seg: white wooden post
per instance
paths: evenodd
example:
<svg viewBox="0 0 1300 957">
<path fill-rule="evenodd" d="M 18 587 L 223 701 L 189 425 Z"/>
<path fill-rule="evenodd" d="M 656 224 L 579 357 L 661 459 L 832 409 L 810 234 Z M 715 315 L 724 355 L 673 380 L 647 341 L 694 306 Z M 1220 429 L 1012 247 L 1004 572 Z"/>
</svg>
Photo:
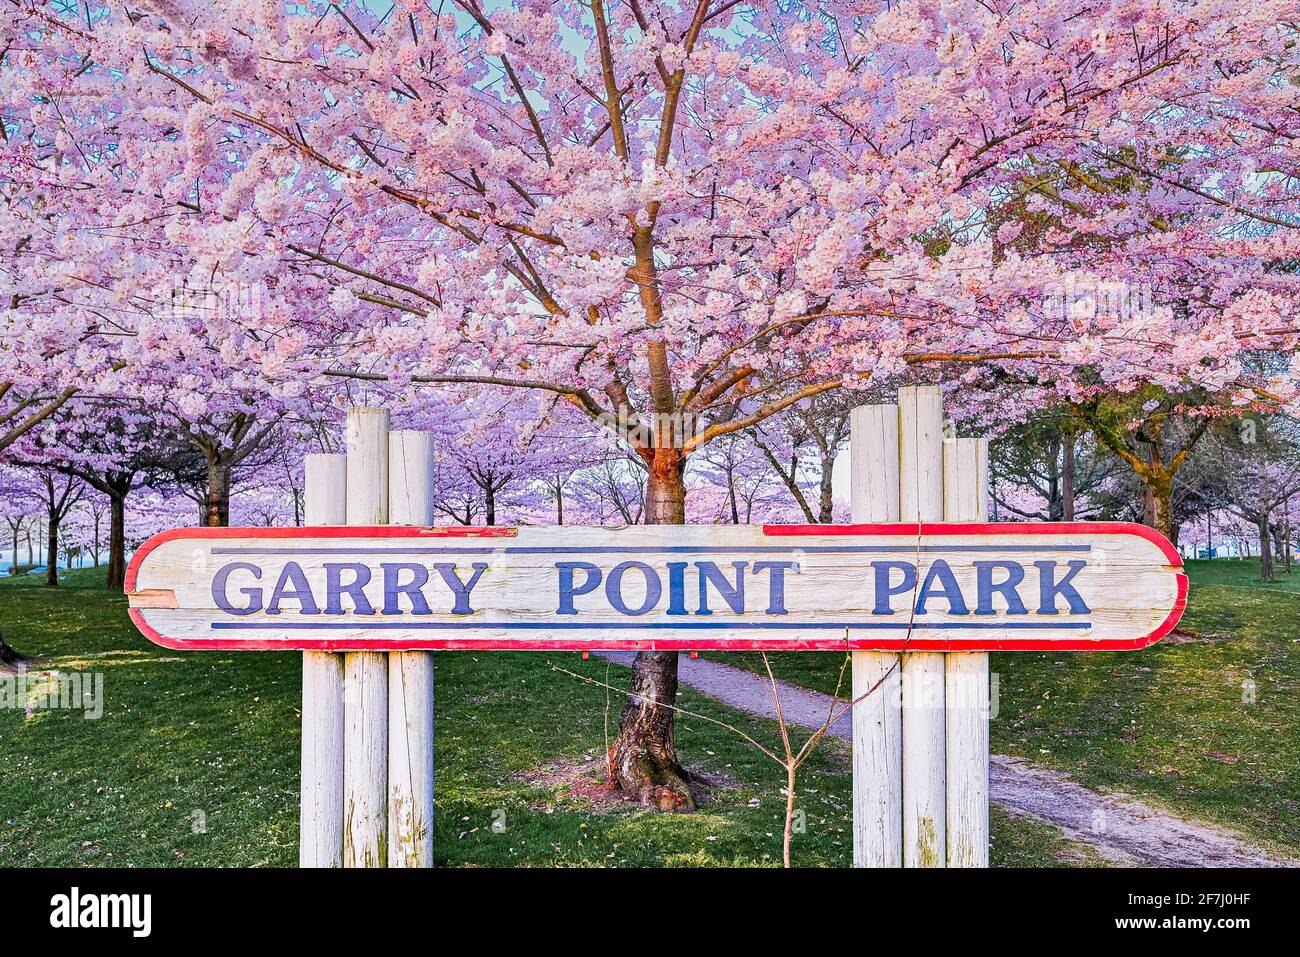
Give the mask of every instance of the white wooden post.
<svg viewBox="0 0 1300 957">
<path fill-rule="evenodd" d="M 907 867 L 943 867 L 946 862 L 946 761 L 943 653 L 904 653 L 902 692 L 903 864 Z M 899 390 L 900 466 L 899 470 L 900 520 L 905 523 L 942 521 L 943 514 L 942 468 L 943 432 L 942 394 L 938 386 L 906 387 Z"/>
<path fill-rule="evenodd" d="M 433 867 L 434 699 L 434 662 L 432 652 L 393 652 L 388 655 L 388 863 L 390 867 Z M 389 433 L 389 520 L 396 525 L 429 526 L 434 524 L 434 447 L 432 434 L 413 431 L 396 431 Z"/>
<path fill-rule="evenodd" d="M 852 721 L 853 857 L 854 867 L 897 867 L 902 865 L 902 729 L 899 655 L 891 652 L 853 651 L 852 660 L 851 698 L 856 701 L 879 683 L 875 691 L 854 706 Z M 852 518 L 856 523 L 895 522 L 899 517 L 899 477 L 898 406 L 890 404 L 854 408 L 851 420 L 851 496 Z"/>
<path fill-rule="evenodd" d="M 304 652 L 301 740 L 300 867 L 338 867 L 342 865 L 344 716 L 343 655 L 326 652 Z M 346 455 L 312 454 L 305 457 L 305 520 L 308 525 L 344 525 L 346 516 Z"/>
<path fill-rule="evenodd" d="M 349 652 L 344 656 L 345 726 L 343 787 L 344 793 L 343 867 L 385 867 L 389 840 L 386 825 L 388 684 L 386 654 L 370 652 Z M 348 525 L 378 525 L 386 523 L 388 511 L 388 411 L 383 409 L 352 408 L 347 415 L 347 480 L 346 517 Z"/>
<path fill-rule="evenodd" d="M 989 668 L 987 652 L 946 653 L 947 841 L 947 864 L 951 867 L 987 867 L 989 846 Z M 944 443 L 944 520 L 951 522 L 982 522 L 987 520 L 987 439 L 958 439 Z"/>
</svg>

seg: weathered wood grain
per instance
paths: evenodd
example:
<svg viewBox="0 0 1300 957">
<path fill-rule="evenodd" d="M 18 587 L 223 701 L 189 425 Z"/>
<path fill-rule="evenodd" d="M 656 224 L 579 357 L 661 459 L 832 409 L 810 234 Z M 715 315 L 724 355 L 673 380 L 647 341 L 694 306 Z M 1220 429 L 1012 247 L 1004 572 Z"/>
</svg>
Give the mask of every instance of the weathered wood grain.
<svg viewBox="0 0 1300 957">
<path fill-rule="evenodd" d="M 352 652 L 345 655 L 344 762 L 343 774 L 344 808 L 343 866 L 348 868 L 386 867 L 388 849 L 387 816 L 388 670 L 386 653 Z"/>
<path fill-rule="evenodd" d="M 945 654 L 947 866 L 951 867 L 988 867 L 989 840 L 989 669 L 987 652 L 957 652 Z M 984 522 L 987 517 L 987 440 L 964 438 L 944 442 L 944 520 L 954 522 Z"/>
<path fill-rule="evenodd" d="M 940 867 L 946 864 L 946 762 L 944 690 L 945 660 L 943 654 L 909 653 L 903 659 L 902 699 L 903 855 L 905 867 Z M 903 388 L 899 390 L 900 490 L 900 515 L 903 522 L 941 521 L 943 516 L 943 414 L 941 389 L 933 386 Z"/>
<path fill-rule="evenodd" d="M 178 608 L 179 605 L 173 589 L 156 588 L 133 591 L 128 596 L 131 607 L 146 608 Z"/>
<path fill-rule="evenodd" d="M 432 433 L 407 430 L 396 430 L 389 433 L 388 482 L 388 522 L 393 525 L 426 527 L 434 525 L 435 517 L 434 459 L 435 447 Z"/>
<path fill-rule="evenodd" d="M 387 655 L 355 651 L 344 656 L 344 831 L 343 862 L 345 867 L 386 867 L 388 846 L 387 809 L 388 709 Z M 352 525 L 385 524 L 388 517 L 388 433 L 389 415 L 386 409 L 353 408 L 348 413 L 346 430 L 347 448 L 347 524 Z"/>
<path fill-rule="evenodd" d="M 897 653 L 855 650 L 852 654 L 851 692 L 854 703 L 852 719 L 853 857 L 854 867 L 897 867 L 902 865 L 902 785 L 901 662 Z M 899 515 L 898 472 L 898 407 L 891 404 L 854 408 L 851 420 L 851 505 L 853 522 L 897 522 Z"/>
<path fill-rule="evenodd" d="M 355 526 L 382 525 L 388 522 L 389 488 L 388 484 L 389 452 L 388 448 L 389 410 L 377 408 L 350 408 L 346 422 L 347 472 L 347 493 L 346 524 Z"/>
<path fill-rule="evenodd" d="M 905 640 L 909 651 L 971 649 L 973 641 L 996 648 L 1122 647 L 1162 626 L 1177 603 L 1181 575 L 1142 528 L 1045 535 L 1041 526 L 985 526 L 997 535 L 925 533 L 893 525 L 894 533 L 865 536 L 848 527 L 814 527 L 815 534 L 788 534 L 781 527 L 684 526 L 667 533 L 652 525 L 621 529 L 524 527 L 511 537 L 469 538 L 427 537 L 414 528 L 406 539 L 367 533 L 344 541 L 302 529 L 303 541 L 260 537 L 258 530 L 218 530 L 231 536 L 217 539 L 200 529 L 142 548 L 133 591 L 167 587 L 175 592 L 178 608 L 131 607 L 138 623 L 160 634 L 168 647 L 303 647 L 297 641 L 337 642 L 306 647 L 340 647 L 359 638 L 376 641 L 374 648 L 548 647 L 545 642 L 568 642 L 573 647 L 673 647 L 742 647 L 751 642 L 774 648 L 897 648 Z M 320 604 L 326 588 L 325 562 L 417 562 L 427 568 L 450 562 L 462 581 L 470 580 L 475 562 L 486 566 L 472 593 L 472 615 L 453 615 L 453 593 L 432 570 L 425 592 L 431 614 L 415 617 L 408 599 L 400 598 L 401 615 L 358 615 L 345 596 L 342 616 L 301 615 L 297 600 L 287 599 L 279 616 L 262 609 L 239 615 L 218 611 L 211 592 L 216 570 L 237 560 L 259 565 L 264 605 L 287 562 L 297 561 Z M 1057 616 L 1009 616 L 1002 595 L 993 595 L 994 616 L 951 614 L 944 598 L 932 599 L 906 636 L 908 595 L 896 596 L 894 616 L 876 616 L 872 561 L 917 561 L 919 545 L 922 578 L 934 560 L 944 558 L 973 611 L 977 560 L 1022 562 L 1028 570 L 1021 591 L 1031 612 L 1038 610 L 1034 558 L 1089 561 L 1074 581 L 1092 610 L 1087 616 L 1071 615 L 1062 602 Z M 575 600 L 575 616 L 557 616 L 557 561 L 589 560 L 604 572 L 627 559 L 646 563 L 662 584 L 659 603 L 645 615 L 624 615 L 610 607 L 604 585 Z M 731 562 L 792 561 L 799 566 L 786 574 L 783 616 L 769 615 L 769 573 L 748 572 L 743 613 L 735 613 L 711 590 L 710 615 L 698 615 L 699 574 L 693 562 L 706 558 L 732 576 Z M 682 561 L 687 615 L 668 615 L 668 562 Z M 645 598 L 644 576 L 630 573 L 623 578 L 623 598 L 634 608 Z M 241 589 L 255 584 L 242 572 L 231 576 L 228 590 L 232 604 L 246 605 Z M 378 573 L 364 590 L 373 608 L 382 609 L 384 594 Z M 840 550 L 860 546 L 889 550 L 853 553 Z M 1088 627 L 1060 629 L 1073 621 Z M 934 627 L 957 622 L 955 631 Z M 902 625 L 882 631 L 876 623 Z M 308 550 L 285 555 L 286 547 Z"/>
<path fill-rule="evenodd" d="M 434 707 L 434 664 L 432 651 L 388 653 L 388 867 L 433 867 Z"/>
<path fill-rule="evenodd" d="M 343 796 L 344 717 L 343 658 L 337 653 L 306 651 L 303 656 L 300 810 L 300 867 L 338 867 L 342 866 L 344 801 Z M 311 525 L 342 525 L 346 516 L 346 456 L 339 454 L 310 454 L 305 457 L 304 508 L 306 522 Z"/>
<path fill-rule="evenodd" d="M 390 867 L 433 867 L 434 708 L 434 660 L 431 651 L 393 652 L 388 655 L 388 861 Z M 414 431 L 394 431 L 389 433 L 389 519 L 393 525 L 430 526 L 434 521 L 435 508 L 433 435 Z"/>
</svg>

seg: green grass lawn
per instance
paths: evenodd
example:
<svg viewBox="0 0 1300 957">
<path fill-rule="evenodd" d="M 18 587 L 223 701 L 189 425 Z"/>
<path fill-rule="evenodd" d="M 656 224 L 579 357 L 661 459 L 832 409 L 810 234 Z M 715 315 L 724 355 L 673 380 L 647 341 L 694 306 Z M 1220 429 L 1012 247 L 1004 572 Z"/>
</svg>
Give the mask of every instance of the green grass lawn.
<svg viewBox="0 0 1300 957">
<path fill-rule="evenodd" d="M 78 865 L 157 866 L 195 864 L 249 865 L 287 863 L 296 858 L 297 822 L 299 664 L 292 654 L 178 654 L 149 644 L 127 620 L 125 597 L 102 588 L 103 570 L 72 571 L 65 578 L 71 587 L 44 588 L 37 576 L 0 580 L 0 627 L 7 641 L 21 652 L 42 656 L 31 669 L 83 670 L 103 673 L 105 705 L 101 719 L 89 721 L 76 711 L 0 710 L 0 750 L 6 757 L 0 780 L 0 863 L 7 865 Z"/>
<path fill-rule="evenodd" d="M 1258 560 L 1188 561 L 1189 604 L 1177 634 L 1148 649 L 1135 652 L 1000 653 L 992 655 L 991 668 L 999 677 L 999 714 L 990 729 L 994 752 L 1020 755 L 1067 772 L 1086 786 L 1136 795 L 1179 814 L 1237 827 L 1257 840 L 1294 855 L 1300 852 L 1300 596 L 1300 570 L 1269 585 L 1258 581 Z M 828 693 L 834 688 L 839 657 L 823 653 L 791 653 L 771 656 L 778 677 Z M 762 669 L 756 655 L 729 654 L 710 656 L 757 671 Z"/>
<path fill-rule="evenodd" d="M 1274 574 L 1276 581 L 1266 583 L 1259 580 L 1258 558 L 1242 559 L 1189 560 L 1185 562 L 1192 583 L 1196 585 L 1219 585 L 1246 588 L 1268 592 L 1285 592 L 1300 594 L 1300 564 L 1295 565 L 1292 574 L 1284 572 L 1281 561 L 1275 561 Z"/>
<path fill-rule="evenodd" d="M 0 780 L 0 865 L 249 866 L 296 864 L 300 664 L 297 654 L 168 652 L 143 640 L 125 617 L 125 599 L 98 586 L 102 570 L 68 573 L 64 588 L 46 589 L 33 577 L 0 580 L 0 629 L 15 648 L 41 657 L 32 670 L 82 670 L 104 674 L 106 706 L 99 721 L 66 711 L 0 710 L 0 750 L 7 758 Z M 452 866 L 769 865 L 780 861 L 783 772 L 728 732 L 694 718 L 679 718 L 679 748 L 687 764 L 711 782 L 699 813 L 664 816 L 609 799 L 598 782 L 607 726 L 616 726 L 621 697 L 552 670 L 553 663 L 618 685 L 627 672 L 597 659 L 582 663 L 577 653 L 441 653 L 437 657 L 436 855 L 439 864 Z M 797 866 L 848 866 L 851 856 L 848 744 L 829 740 L 801 772 L 798 803 L 806 826 L 793 845 Z M 1004 866 L 1050 866 L 1094 863 L 1052 827 L 993 814 L 994 862 Z M 724 708 L 686 690 L 680 704 L 775 743 L 775 724 Z"/>
</svg>

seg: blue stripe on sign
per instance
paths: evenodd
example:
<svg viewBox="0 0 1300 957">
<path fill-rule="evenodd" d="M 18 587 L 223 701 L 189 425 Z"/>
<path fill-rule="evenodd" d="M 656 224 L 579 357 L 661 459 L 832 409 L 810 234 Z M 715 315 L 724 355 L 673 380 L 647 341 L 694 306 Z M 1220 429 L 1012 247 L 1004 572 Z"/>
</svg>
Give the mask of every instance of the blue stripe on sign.
<svg viewBox="0 0 1300 957">
<path fill-rule="evenodd" d="M 809 553 L 887 553 L 904 554 L 920 552 L 1088 552 L 1092 548 L 1089 544 L 1053 545 L 1028 545 L 914 545 L 810 546 L 588 546 L 532 547 L 312 547 L 286 548 L 238 547 L 212 548 L 211 555 L 341 554 L 349 555 L 388 554 L 595 554 L 606 553 L 663 554 Z"/>
<path fill-rule="evenodd" d="M 352 621 L 348 622 L 211 622 L 211 628 L 221 630 L 286 630 L 363 628 L 367 630 L 396 629 L 507 629 L 565 630 L 580 629 L 657 629 L 670 630 L 693 629 L 778 629 L 792 631 L 815 629 L 995 629 L 999 630 L 1020 629 L 1052 630 L 1092 628 L 1092 622 L 1066 622 L 1047 624 L 1032 622 L 944 622 L 940 623 L 882 622 L 820 622 L 795 624 L 774 622 L 499 622 L 381 622 Z"/>
</svg>

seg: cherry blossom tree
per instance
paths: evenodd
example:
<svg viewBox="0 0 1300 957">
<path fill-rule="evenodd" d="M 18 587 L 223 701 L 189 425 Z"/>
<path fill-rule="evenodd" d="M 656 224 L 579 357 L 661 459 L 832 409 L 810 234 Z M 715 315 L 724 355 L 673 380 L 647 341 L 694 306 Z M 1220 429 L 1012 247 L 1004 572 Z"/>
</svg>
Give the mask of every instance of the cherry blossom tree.
<svg viewBox="0 0 1300 957">
<path fill-rule="evenodd" d="M 1283 516 L 1290 501 L 1300 494 L 1300 433 L 1295 422 L 1285 417 L 1278 416 L 1267 419 L 1244 419 L 1216 431 L 1211 438 L 1212 447 L 1206 450 L 1205 458 L 1211 463 L 1225 487 L 1229 510 L 1256 531 L 1260 554 L 1260 579 L 1267 582 L 1274 580 L 1274 557 L 1284 557 L 1283 549 L 1278 547 L 1284 537 L 1282 532 Z"/>
<path fill-rule="evenodd" d="M 840 392 L 821 395 L 796 405 L 756 428 L 755 443 L 792 497 L 806 521 L 812 523 L 828 523 L 834 521 L 833 473 L 836 460 L 848 442 L 852 407 L 860 403 L 855 395 Z"/>
<path fill-rule="evenodd" d="M 38 470 L 37 483 L 41 506 L 45 513 L 46 547 L 46 585 L 50 587 L 58 586 L 58 563 L 60 552 L 60 532 L 62 523 L 85 493 L 85 485 L 73 476 L 61 474 L 49 467 Z"/>
<path fill-rule="evenodd" d="M 34 477 L 30 472 L 0 465 L 0 516 L 5 522 L 4 528 L 9 534 L 11 550 L 10 574 L 17 574 L 20 566 L 19 557 L 19 543 L 25 532 L 29 548 L 29 564 L 31 564 L 30 547 L 32 530 L 35 525 L 40 504 L 39 492 Z"/>
<path fill-rule="evenodd" d="M 733 433 L 708 444 L 691 461 L 691 475 L 688 479 L 688 519 L 695 523 L 710 524 L 748 524 L 798 518 L 797 513 L 787 503 L 778 500 L 779 486 L 767 461 L 751 435 Z"/>
<path fill-rule="evenodd" d="M 595 464 L 579 472 L 568 486 L 571 514 L 577 504 L 580 523 L 584 524 L 607 525 L 634 525 L 643 524 L 647 475 L 643 465 L 632 454 L 610 451 Z"/>
<path fill-rule="evenodd" d="M 171 492 L 146 487 L 131 497 L 127 507 L 126 527 L 127 531 L 126 545 L 128 552 L 132 551 L 153 535 L 168 529 L 191 526 L 193 522 L 193 510 L 189 502 Z"/>
<path fill-rule="evenodd" d="M 296 524 L 297 511 L 295 498 L 291 490 L 276 482 L 258 480 L 260 476 L 246 483 L 232 499 L 231 509 L 236 518 L 235 524 L 244 527 L 288 527 Z"/>
<path fill-rule="evenodd" d="M 230 415 L 260 415 L 267 390 L 294 401 L 314 375 L 385 384 L 399 397 L 428 384 L 473 383 L 546 392 L 617 430 L 646 469 L 645 520 L 684 522 L 687 460 L 706 445 L 832 389 L 883 388 L 902 377 L 958 379 L 969 365 L 1079 401 L 1098 388 L 1126 394 L 1149 384 L 1281 403 L 1293 398 L 1300 361 L 1260 377 L 1241 366 L 1242 351 L 1294 347 L 1296 276 L 1276 266 L 1297 256 L 1295 0 L 1122 0 L 733 2 L 478 0 L 306 3 L 145 0 L 76 5 L 25 0 L 0 25 L 4 219 L 5 332 L 21 341 L 21 395 L 57 398 L 93 373 L 100 388 L 147 380 L 153 402 L 230 425 Z M 624 791 L 655 807 L 693 806 L 672 734 L 676 655 L 649 651 L 638 656 L 612 762 Z M 256 290 L 266 307 L 200 328 L 156 303 L 182 274 L 202 285 Z M 1105 307 L 1084 316 L 1052 309 L 1052 288 L 1133 283 L 1149 291 L 1149 308 Z M 222 428 L 205 434 L 224 450 L 236 447 Z M 233 399 L 250 385 L 258 402 Z"/>
<path fill-rule="evenodd" d="M 125 513 L 127 497 L 140 486 L 158 481 L 179 451 L 173 434 L 155 424 L 153 417 L 128 403 L 90 400 L 80 395 L 11 446 L 10 456 L 31 465 L 44 466 L 79 480 L 108 500 L 108 559 L 105 587 L 120 589 L 124 582 L 126 564 Z M 96 562 L 99 555 L 96 536 Z"/>
</svg>

